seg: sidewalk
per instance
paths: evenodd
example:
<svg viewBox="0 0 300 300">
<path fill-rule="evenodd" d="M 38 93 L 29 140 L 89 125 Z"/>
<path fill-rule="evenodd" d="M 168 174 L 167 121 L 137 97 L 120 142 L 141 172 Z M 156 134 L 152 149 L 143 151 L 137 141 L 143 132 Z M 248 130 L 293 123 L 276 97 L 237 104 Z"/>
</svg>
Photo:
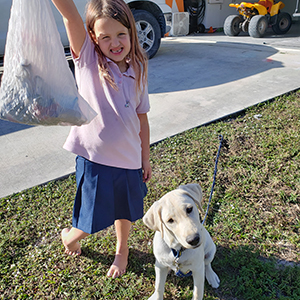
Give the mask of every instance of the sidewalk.
<svg viewBox="0 0 300 300">
<path fill-rule="evenodd" d="M 151 144 L 165 138 L 195 127 L 208 123 L 256 104 L 294 90 L 300 88 L 300 23 L 294 24 L 289 33 L 283 36 L 274 36 L 271 30 L 263 39 L 254 39 L 245 34 L 235 37 L 227 37 L 223 33 L 205 34 L 176 38 L 163 38 L 159 52 L 149 63 L 149 87 L 151 110 L 149 114 L 149 119 L 151 131 Z M 0 149 L 1 153 L 0 170 L 0 197 L 6 196 L 74 172 L 74 155 L 61 148 L 69 131 L 69 127 L 31 127 L 0 120 Z"/>
</svg>

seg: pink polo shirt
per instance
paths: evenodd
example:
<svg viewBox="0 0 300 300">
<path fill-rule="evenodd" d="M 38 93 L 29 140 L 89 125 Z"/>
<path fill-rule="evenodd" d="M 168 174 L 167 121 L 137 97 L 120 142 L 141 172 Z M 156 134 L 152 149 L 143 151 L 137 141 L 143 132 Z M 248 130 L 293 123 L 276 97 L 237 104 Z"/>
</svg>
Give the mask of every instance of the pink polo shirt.
<svg viewBox="0 0 300 300">
<path fill-rule="evenodd" d="M 131 169 L 137 169 L 141 168 L 141 141 L 139 136 L 140 128 L 140 124 L 138 114 L 143 114 L 148 112 L 150 108 L 147 85 L 142 87 L 142 92 L 136 93 L 135 74 L 131 65 L 125 73 L 121 73 L 117 65 L 113 62 L 107 59 L 111 72 L 118 89 L 117 91 L 107 83 L 100 80 L 97 62 L 98 58 L 88 34 L 81 50 L 80 56 L 74 60 L 75 64 L 75 75 L 79 92 L 95 111 L 98 115 L 88 124 L 80 126 L 72 126 L 66 141 L 63 147 L 67 150 L 84 157 L 89 160 L 100 164 L 122 168 Z"/>
</svg>

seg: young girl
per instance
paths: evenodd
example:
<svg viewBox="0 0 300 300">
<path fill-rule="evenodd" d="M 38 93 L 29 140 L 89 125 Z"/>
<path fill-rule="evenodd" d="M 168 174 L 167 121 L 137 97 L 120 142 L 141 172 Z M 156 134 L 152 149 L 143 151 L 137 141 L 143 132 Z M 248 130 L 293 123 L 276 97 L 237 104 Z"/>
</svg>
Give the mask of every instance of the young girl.
<svg viewBox="0 0 300 300">
<path fill-rule="evenodd" d="M 72 229 L 65 228 L 61 234 L 66 253 L 70 255 L 81 255 L 81 250 L 79 241 L 87 236 L 114 224 L 116 231 L 117 241 L 115 259 L 106 275 L 115 278 L 125 273 L 129 251 L 127 243 L 132 222 L 143 216 L 143 199 L 147 192 L 146 183 L 151 179 L 151 168 L 149 160 L 149 126 L 147 116 L 149 109 L 149 103 L 147 87 L 147 63 L 145 55 L 139 46 L 134 18 L 129 8 L 123 0 L 92 0 L 87 4 L 86 21 L 86 28 L 72 0 L 52 0 L 62 15 L 65 24 L 75 65 L 75 74 L 78 87 L 81 94 L 98 114 L 89 124 L 81 126 L 73 126 L 65 143 L 64 148 L 78 155 L 76 159 L 76 171 L 77 191 L 74 204 Z"/>
</svg>

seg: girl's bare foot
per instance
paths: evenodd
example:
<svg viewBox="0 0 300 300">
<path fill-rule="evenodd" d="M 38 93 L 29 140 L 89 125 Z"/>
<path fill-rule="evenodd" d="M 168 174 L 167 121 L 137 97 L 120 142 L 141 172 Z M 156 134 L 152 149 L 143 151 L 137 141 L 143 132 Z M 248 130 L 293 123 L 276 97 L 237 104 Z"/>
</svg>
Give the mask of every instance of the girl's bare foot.
<svg viewBox="0 0 300 300">
<path fill-rule="evenodd" d="M 63 244 L 65 248 L 65 253 L 72 256 L 79 256 L 81 253 L 81 249 L 80 245 L 78 241 L 71 246 L 68 246 L 67 243 L 66 239 L 68 235 L 70 230 L 68 228 L 64 228 L 61 233 L 61 237 Z"/>
<path fill-rule="evenodd" d="M 116 253 L 114 261 L 109 270 L 107 274 L 108 277 L 112 277 L 114 279 L 123 275 L 126 271 L 126 269 L 128 261 L 129 250 L 127 247 L 125 250 L 119 253 Z"/>
</svg>

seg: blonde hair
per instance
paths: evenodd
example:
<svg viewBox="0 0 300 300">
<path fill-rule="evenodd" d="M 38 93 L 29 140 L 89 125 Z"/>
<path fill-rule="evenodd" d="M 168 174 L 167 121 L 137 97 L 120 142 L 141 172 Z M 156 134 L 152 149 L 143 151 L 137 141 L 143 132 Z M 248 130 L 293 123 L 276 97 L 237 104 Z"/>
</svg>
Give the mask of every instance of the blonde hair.
<svg viewBox="0 0 300 300">
<path fill-rule="evenodd" d="M 94 40 L 93 36 L 95 36 L 94 27 L 96 21 L 101 18 L 111 18 L 119 22 L 129 30 L 131 46 L 131 48 L 127 58 L 134 70 L 137 78 L 137 89 L 140 90 L 142 84 L 147 83 L 147 69 L 148 65 L 147 58 L 145 51 L 140 47 L 134 18 L 130 9 L 124 0 L 90 0 L 87 6 L 86 13 L 86 25 L 89 35 L 95 46 L 96 53 L 98 54 L 98 64 L 100 75 L 109 82 L 112 87 L 116 89 L 117 88 L 115 83 L 109 72 L 104 55 L 100 49 L 99 45 Z"/>
</svg>

